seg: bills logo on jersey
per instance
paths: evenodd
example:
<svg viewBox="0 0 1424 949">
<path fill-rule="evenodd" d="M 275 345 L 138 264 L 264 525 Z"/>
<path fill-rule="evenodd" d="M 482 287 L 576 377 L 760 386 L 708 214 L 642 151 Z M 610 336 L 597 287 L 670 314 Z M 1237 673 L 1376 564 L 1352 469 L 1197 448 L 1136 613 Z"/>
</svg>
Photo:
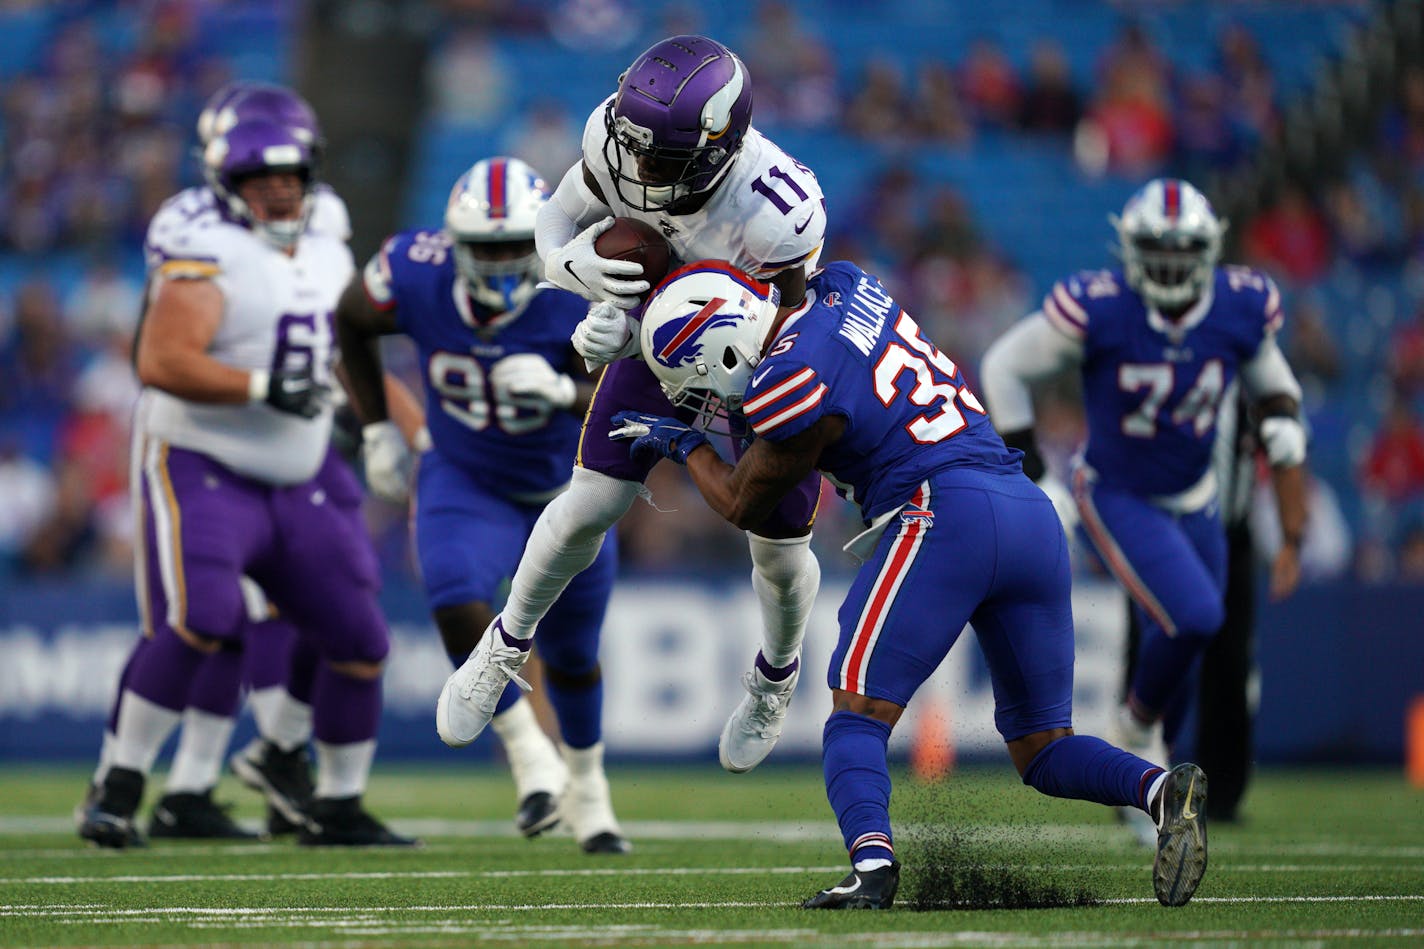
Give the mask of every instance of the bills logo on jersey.
<svg viewBox="0 0 1424 949">
<path fill-rule="evenodd" d="M 934 515 L 933 511 L 918 509 L 907 509 L 900 512 L 899 517 L 902 524 L 908 526 L 918 523 L 923 530 L 933 527 Z"/>
<path fill-rule="evenodd" d="M 653 335 L 655 358 L 666 366 L 675 367 L 695 362 L 703 351 L 702 335 L 708 330 L 717 326 L 734 324 L 742 316 L 737 312 L 721 314 L 717 313 L 728 301 L 723 298 L 713 298 L 696 311 L 685 316 L 672 318 L 656 329 Z"/>
</svg>

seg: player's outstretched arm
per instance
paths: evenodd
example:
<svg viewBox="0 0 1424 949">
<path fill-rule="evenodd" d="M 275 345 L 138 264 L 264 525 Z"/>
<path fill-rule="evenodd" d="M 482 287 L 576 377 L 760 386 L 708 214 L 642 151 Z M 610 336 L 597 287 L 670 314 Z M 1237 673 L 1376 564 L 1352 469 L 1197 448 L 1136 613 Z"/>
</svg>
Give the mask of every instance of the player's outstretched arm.
<svg viewBox="0 0 1424 949">
<path fill-rule="evenodd" d="M 824 449 L 839 439 L 846 429 L 843 417 L 827 415 L 806 430 L 783 441 L 755 440 L 734 467 L 726 463 L 713 450 L 696 450 L 687 457 L 687 467 L 693 481 L 711 508 L 741 530 L 753 530 L 762 525 L 781 499 L 815 469 Z"/>
<path fill-rule="evenodd" d="M 993 423 L 1008 446 L 1024 451 L 1023 469 L 1030 480 L 1039 481 L 1045 473 L 1045 466 L 1036 448 L 1032 384 L 1051 377 L 1082 361 L 1082 344 L 1057 331 L 1041 312 L 1035 312 L 1013 326 L 990 346 L 983 357 L 980 376 L 985 403 Z"/>
<path fill-rule="evenodd" d="M 347 386 L 356 415 L 365 425 L 389 419 L 389 407 L 383 377 L 382 363 L 377 344 L 380 336 L 399 333 L 394 309 L 382 310 L 371 301 L 364 288 L 362 274 L 356 274 L 346 287 L 337 305 L 335 319 L 338 345 L 340 350 L 343 381 Z"/>
</svg>

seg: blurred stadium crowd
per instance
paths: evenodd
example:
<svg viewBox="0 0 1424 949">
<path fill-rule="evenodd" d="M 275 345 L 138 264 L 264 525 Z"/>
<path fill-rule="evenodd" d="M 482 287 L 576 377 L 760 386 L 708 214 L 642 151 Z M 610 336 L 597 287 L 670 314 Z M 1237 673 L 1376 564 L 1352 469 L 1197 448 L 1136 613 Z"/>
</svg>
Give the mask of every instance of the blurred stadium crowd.
<svg viewBox="0 0 1424 949">
<path fill-rule="evenodd" d="M 1034 309 L 1050 282 L 1076 268 L 1110 266 L 1106 217 L 1147 176 L 1178 173 L 1204 186 L 1280 137 L 1284 110 L 1381 7 L 1374 2 L 1098 3 L 1034 0 L 966 25 L 966 2 L 809 3 L 745 0 L 747 16 L 720 21 L 691 4 L 586 0 L 534 3 L 480 0 L 430 6 L 427 97 L 402 219 L 389 227 L 436 223 L 451 181 L 473 160 L 498 151 L 523 156 L 555 181 L 578 155 L 579 122 L 616 79 L 616 64 L 595 88 L 559 71 L 574 57 L 621 63 L 659 36 L 698 30 L 726 41 L 744 57 L 755 82 L 755 124 L 818 172 L 829 196 L 831 232 L 823 259 L 849 258 L 882 275 L 935 339 L 969 367 L 1010 323 Z M 211 0 L 0 0 L 0 484 L 0 576 L 130 574 L 127 414 L 136 390 L 127 355 L 141 303 L 143 227 L 162 199 L 195 180 L 193 120 L 204 98 L 231 77 L 295 82 L 294 51 L 304 24 L 300 4 Z M 1313 517 L 1305 551 L 1307 582 L 1343 576 L 1424 584 L 1424 62 L 1411 65 L 1335 180 L 1286 182 L 1251 219 L 1232 221 L 1232 258 L 1269 271 L 1287 296 L 1286 350 L 1303 384 L 1313 432 Z M 621 523 L 626 570 L 742 569 L 745 542 L 702 504 L 680 471 L 664 465 L 650 483 L 667 519 L 642 506 Z M 1039 429 L 1060 472 L 1082 433 L 1082 418 L 1062 393 L 1044 392 Z M 388 570 L 410 570 L 405 513 L 372 502 L 369 517 Z M 848 506 L 825 503 L 817 543 L 830 551 L 858 529 Z"/>
</svg>

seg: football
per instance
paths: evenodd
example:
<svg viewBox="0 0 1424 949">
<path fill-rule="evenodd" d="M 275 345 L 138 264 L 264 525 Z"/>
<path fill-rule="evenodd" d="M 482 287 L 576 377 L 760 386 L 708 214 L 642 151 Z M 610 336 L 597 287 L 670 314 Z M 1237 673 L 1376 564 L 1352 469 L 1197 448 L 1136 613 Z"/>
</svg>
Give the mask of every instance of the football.
<svg viewBox="0 0 1424 949">
<path fill-rule="evenodd" d="M 653 226 L 633 218 L 617 217 L 610 228 L 595 238 L 594 249 L 601 258 L 639 262 L 643 267 L 642 278 L 650 284 L 650 290 L 640 295 L 640 299 L 645 299 L 667 274 L 671 268 L 673 257 L 672 249 L 660 232 Z"/>
</svg>

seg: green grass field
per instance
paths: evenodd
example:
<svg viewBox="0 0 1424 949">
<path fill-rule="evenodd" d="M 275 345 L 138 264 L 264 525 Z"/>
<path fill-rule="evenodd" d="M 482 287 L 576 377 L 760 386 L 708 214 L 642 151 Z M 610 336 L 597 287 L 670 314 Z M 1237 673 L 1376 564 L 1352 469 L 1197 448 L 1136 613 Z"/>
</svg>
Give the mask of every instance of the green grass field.
<svg viewBox="0 0 1424 949">
<path fill-rule="evenodd" d="M 629 857 L 583 855 L 569 835 L 520 840 L 512 829 L 513 791 L 504 771 L 410 770 L 381 767 L 367 800 L 372 810 L 426 842 L 418 851 L 354 851 L 298 848 L 289 841 L 235 845 L 162 843 L 128 853 L 91 850 L 76 837 L 69 814 L 87 778 L 81 770 L 27 771 L 8 765 L 0 791 L 0 946 L 282 944 L 330 947 L 437 945 L 654 946 L 698 944 L 928 946 L 1119 946 L 1182 942 L 1218 945 L 1395 945 L 1424 941 L 1424 795 L 1391 771 L 1269 771 L 1257 777 L 1242 824 L 1210 828 L 1210 870 L 1192 902 L 1179 910 L 1160 907 L 1152 896 L 1149 851 L 1137 848 L 1104 807 L 1047 799 L 1015 782 L 1009 766 L 966 769 L 932 786 L 898 776 L 893 809 L 904 872 L 897 908 L 887 913 L 815 913 L 797 908 L 800 900 L 846 873 L 845 858 L 815 767 L 764 768 L 740 777 L 702 764 L 667 768 L 611 768 L 615 804 L 636 849 Z M 1052 908 L 943 908 L 945 899 L 990 902 L 1002 896 L 1068 904 Z M 260 813 L 256 796 L 227 780 L 218 793 L 254 826 Z"/>
</svg>

